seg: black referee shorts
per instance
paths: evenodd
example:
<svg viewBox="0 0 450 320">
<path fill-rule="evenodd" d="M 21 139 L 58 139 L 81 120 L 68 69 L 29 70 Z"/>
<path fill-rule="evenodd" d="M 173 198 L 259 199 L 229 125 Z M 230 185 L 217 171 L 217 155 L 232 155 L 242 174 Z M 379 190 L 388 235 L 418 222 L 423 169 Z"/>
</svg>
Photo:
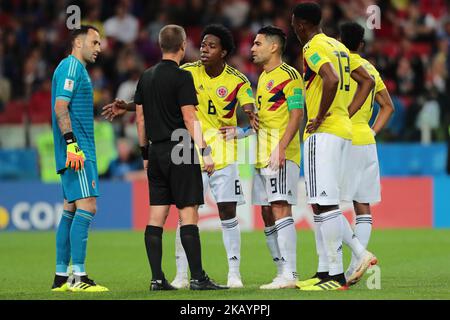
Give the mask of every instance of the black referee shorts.
<svg viewBox="0 0 450 320">
<path fill-rule="evenodd" d="M 174 164 L 171 158 L 172 148 L 179 148 L 181 151 L 181 146 L 173 142 L 161 142 L 159 143 L 153 143 L 150 148 L 149 155 L 148 171 L 147 171 L 149 187 L 150 205 L 168 205 L 175 204 L 178 209 L 195 205 L 200 205 L 204 203 L 203 188 L 201 168 L 197 161 L 190 164 L 180 163 L 182 164 Z M 193 147 L 188 149 L 191 154 L 190 160 L 198 155 Z"/>
</svg>

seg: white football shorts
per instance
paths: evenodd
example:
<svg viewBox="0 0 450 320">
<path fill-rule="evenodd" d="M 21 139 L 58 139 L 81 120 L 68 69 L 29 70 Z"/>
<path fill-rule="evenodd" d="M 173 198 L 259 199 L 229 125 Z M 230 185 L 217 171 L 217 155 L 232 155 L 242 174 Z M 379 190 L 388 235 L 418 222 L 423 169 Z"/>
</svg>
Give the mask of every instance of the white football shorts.
<svg viewBox="0 0 450 320">
<path fill-rule="evenodd" d="M 206 172 L 202 172 L 204 194 L 206 194 L 208 189 L 210 189 L 216 203 L 229 202 L 237 202 L 238 205 L 245 203 L 245 200 L 239 176 L 239 172 L 238 167 L 236 163 L 227 166 L 221 169 L 214 171 L 210 177 Z"/>
<path fill-rule="evenodd" d="M 339 205 L 341 198 L 344 177 L 349 153 L 352 142 L 335 135 L 326 133 L 315 133 L 307 138 L 304 144 L 304 167 L 306 194 L 308 199 L 308 204 L 331 205 Z"/>
<path fill-rule="evenodd" d="M 352 145 L 350 149 L 349 156 L 350 161 L 348 161 L 345 173 L 342 200 L 347 201 L 356 201 L 360 203 L 375 203 L 381 201 L 379 164 L 378 160 L 376 144 L 371 144 L 367 145 Z"/>
<path fill-rule="evenodd" d="M 285 165 L 281 169 L 274 171 L 268 167 L 257 169 L 255 169 L 255 173 L 253 181 L 252 194 L 252 204 L 257 205 L 268 206 L 271 202 L 280 201 L 286 201 L 292 205 L 297 205 L 297 191 L 300 171 L 300 167 L 294 162 L 286 159 Z"/>
</svg>

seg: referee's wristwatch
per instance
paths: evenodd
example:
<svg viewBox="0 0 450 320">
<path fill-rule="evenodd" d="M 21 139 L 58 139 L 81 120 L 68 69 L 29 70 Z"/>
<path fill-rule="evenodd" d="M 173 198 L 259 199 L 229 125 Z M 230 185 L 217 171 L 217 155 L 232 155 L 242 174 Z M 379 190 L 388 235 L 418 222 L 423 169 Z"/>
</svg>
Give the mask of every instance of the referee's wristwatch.
<svg viewBox="0 0 450 320">
<path fill-rule="evenodd" d="M 212 150 L 210 146 L 208 144 L 208 146 L 204 148 L 200 148 L 200 152 L 202 156 L 203 157 L 208 156 L 210 155 Z"/>
</svg>

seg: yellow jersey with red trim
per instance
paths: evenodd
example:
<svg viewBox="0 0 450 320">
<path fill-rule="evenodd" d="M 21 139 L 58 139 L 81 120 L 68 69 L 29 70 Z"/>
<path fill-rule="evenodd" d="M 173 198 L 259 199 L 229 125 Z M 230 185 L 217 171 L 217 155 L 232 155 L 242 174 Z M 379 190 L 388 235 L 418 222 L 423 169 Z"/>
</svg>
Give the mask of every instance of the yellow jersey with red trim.
<svg viewBox="0 0 450 320">
<path fill-rule="evenodd" d="M 212 78 L 207 74 L 201 61 L 191 63 L 187 63 L 181 66 L 181 68 L 191 72 L 196 90 L 197 96 L 199 102 L 196 113 L 202 127 L 202 131 L 207 144 L 211 146 L 212 150 L 212 157 L 214 161 L 216 170 L 221 169 L 237 161 L 237 144 L 235 138 L 228 141 L 224 140 L 219 133 L 219 129 L 224 126 L 237 126 L 236 107 L 248 104 L 254 104 L 255 102 L 250 82 L 247 77 L 236 69 L 226 64 L 222 72 L 219 76 Z"/>
<path fill-rule="evenodd" d="M 285 132 L 289 121 L 289 114 L 290 110 L 304 107 L 304 87 L 302 77 L 296 69 L 282 62 L 282 64 L 269 72 L 262 72 L 259 78 L 257 88 L 257 104 L 259 120 L 259 128 L 257 138 L 257 147 L 256 168 L 263 168 L 267 166 L 272 152 L 278 144 Z M 294 162 L 300 166 L 300 137 L 298 131 L 286 149 L 286 159 Z"/>
<path fill-rule="evenodd" d="M 348 111 L 348 107 L 353 96 L 350 96 L 351 80 L 351 72 L 360 66 L 357 62 L 350 59 L 350 52 L 341 42 L 322 33 L 315 35 L 303 48 L 303 54 L 304 72 L 303 76 L 305 84 L 306 108 L 309 120 L 317 117 L 322 97 L 323 81 L 319 74 L 320 68 L 326 63 L 331 63 L 339 77 L 339 82 L 336 94 L 328 111 L 332 114 L 326 118 L 316 131 L 333 134 L 348 140 L 352 140 L 352 126 Z M 305 132 L 304 135 L 304 141 L 311 135 Z"/>
<path fill-rule="evenodd" d="M 352 125 L 352 145 L 360 145 L 375 144 L 376 142 L 373 134 L 369 125 L 369 122 L 372 116 L 375 97 L 377 93 L 387 88 L 386 87 L 376 68 L 369 62 L 356 53 L 350 53 L 350 59 L 357 61 L 362 65 L 375 81 L 375 87 L 374 87 L 361 108 L 355 113 L 351 119 Z M 352 98 L 356 92 L 357 84 L 352 78 L 351 81 L 350 91 Z"/>
</svg>

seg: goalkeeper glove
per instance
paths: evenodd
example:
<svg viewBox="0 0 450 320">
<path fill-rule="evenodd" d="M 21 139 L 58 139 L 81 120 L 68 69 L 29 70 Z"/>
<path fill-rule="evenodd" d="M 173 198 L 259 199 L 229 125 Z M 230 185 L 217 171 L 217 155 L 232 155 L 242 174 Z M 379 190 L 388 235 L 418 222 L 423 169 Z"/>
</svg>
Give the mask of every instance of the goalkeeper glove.
<svg viewBox="0 0 450 320">
<path fill-rule="evenodd" d="M 72 132 L 70 132 L 65 134 L 64 133 L 64 137 L 67 145 L 67 150 L 66 167 L 72 169 L 76 171 L 83 169 L 85 157 L 83 151 L 80 149 Z"/>
</svg>

